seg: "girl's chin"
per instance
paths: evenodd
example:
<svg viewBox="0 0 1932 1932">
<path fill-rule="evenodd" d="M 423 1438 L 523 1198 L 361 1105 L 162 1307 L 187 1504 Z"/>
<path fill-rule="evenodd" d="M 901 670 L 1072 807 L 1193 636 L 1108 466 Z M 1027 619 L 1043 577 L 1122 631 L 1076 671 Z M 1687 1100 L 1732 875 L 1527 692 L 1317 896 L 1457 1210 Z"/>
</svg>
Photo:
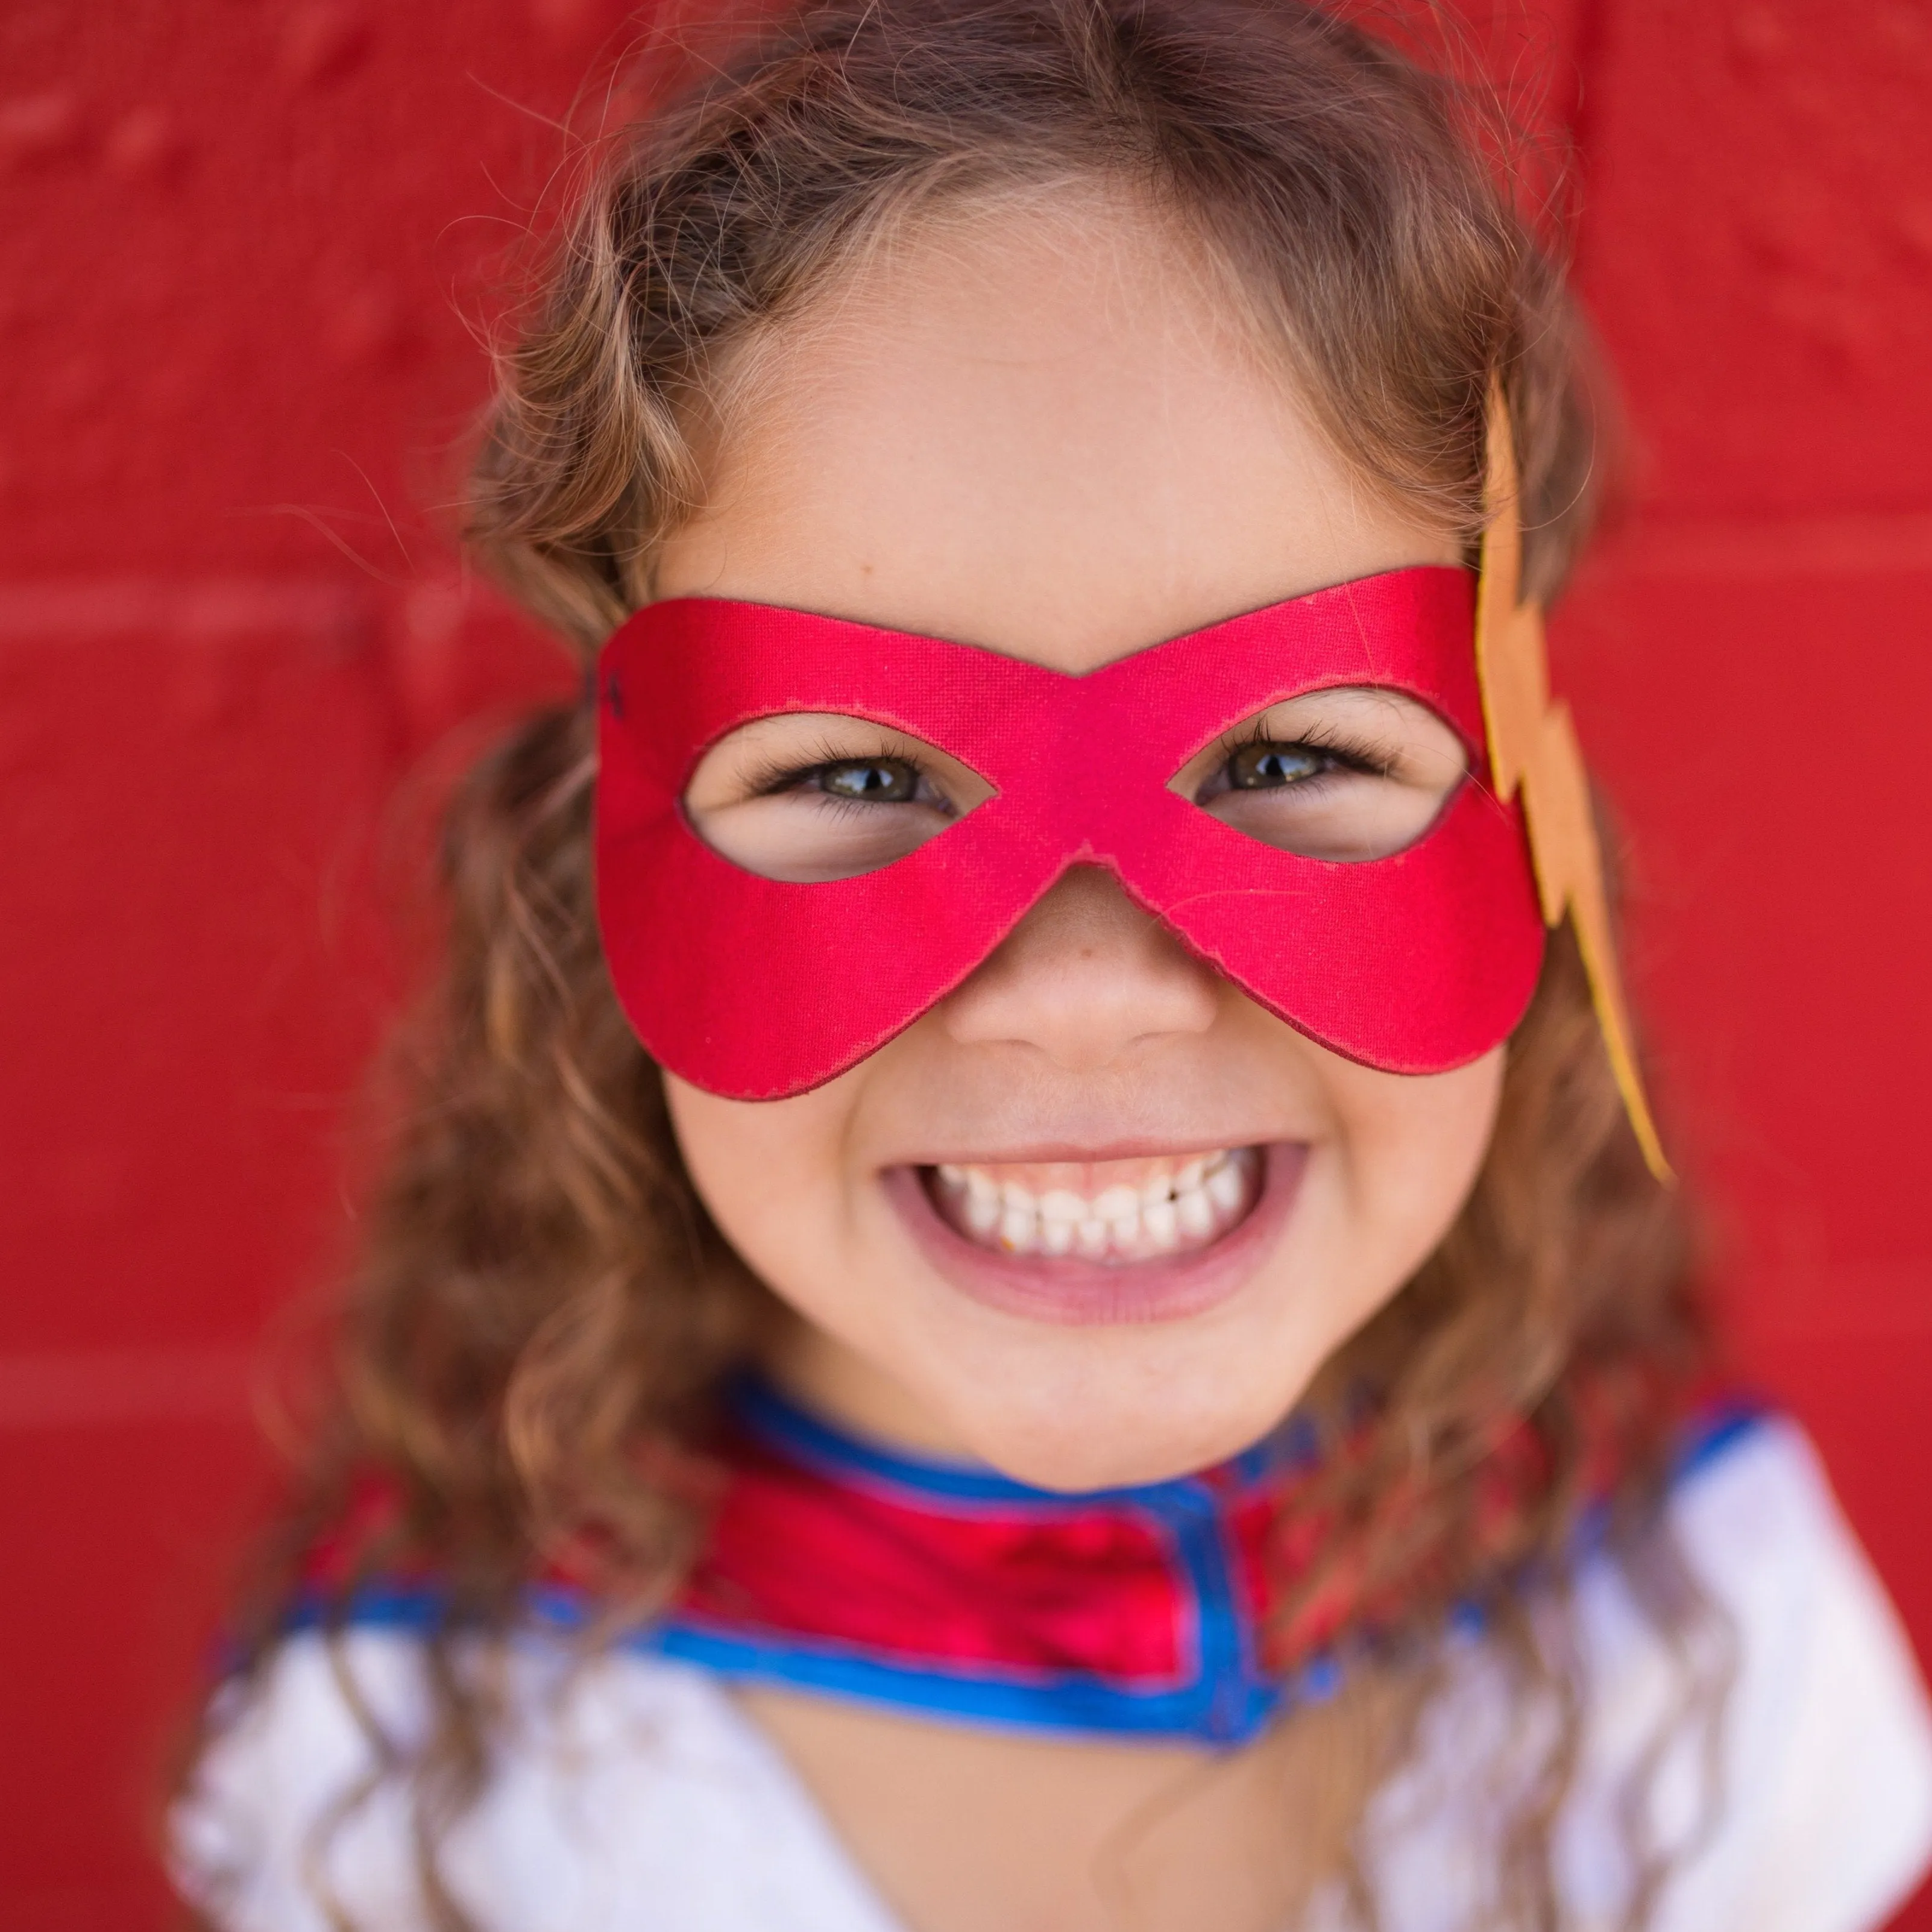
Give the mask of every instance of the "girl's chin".
<svg viewBox="0 0 1932 1932">
<path fill-rule="evenodd" d="M 1233 1298 L 1263 1264 L 1280 1238 L 1297 1199 L 1309 1150 L 1304 1142 L 1278 1142 L 1233 1150 L 1228 1165 L 1240 1176 L 1241 1193 L 1218 1214 L 1216 1225 L 1168 1244 L 1142 1237 L 1119 1242 L 1087 1241 L 1105 1257 L 1044 1251 L 1049 1246 L 1077 1248 L 1079 1240 L 1042 1235 L 1040 1223 L 970 1227 L 962 1169 L 904 1166 L 887 1168 L 880 1177 L 888 1198 L 920 1250 L 950 1287 L 981 1305 L 1028 1319 L 1064 1325 L 1142 1324 L 1180 1320 L 1202 1313 Z"/>
</svg>

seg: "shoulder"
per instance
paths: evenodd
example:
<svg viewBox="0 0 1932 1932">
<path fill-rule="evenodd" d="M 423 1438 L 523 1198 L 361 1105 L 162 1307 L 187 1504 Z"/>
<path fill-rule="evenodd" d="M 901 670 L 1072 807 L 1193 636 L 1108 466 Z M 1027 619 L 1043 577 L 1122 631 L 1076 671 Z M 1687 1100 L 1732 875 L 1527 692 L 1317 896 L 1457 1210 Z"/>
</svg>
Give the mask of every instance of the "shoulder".
<svg viewBox="0 0 1932 1932">
<path fill-rule="evenodd" d="M 532 1637 L 467 1660 L 490 1674 L 504 1698 L 482 1796 L 444 1839 L 440 1868 L 460 1904 L 486 1932 L 713 1932 L 754 1924 L 772 1932 L 890 1932 L 783 1762 L 709 1676 L 694 1667 L 623 1649 L 580 1658 L 555 1640 Z M 248 1688 L 230 1687 L 216 1700 L 213 1738 L 174 1824 L 175 1862 L 182 1886 L 225 1932 L 322 1932 L 339 1909 L 351 1924 L 398 1932 L 433 1922 L 417 1882 L 413 1803 L 402 1776 L 433 1724 L 422 1644 L 408 1630 L 361 1625 L 332 1637 L 307 1632 L 288 1638 Z"/>
<path fill-rule="evenodd" d="M 1582 1749 L 1556 1831 L 1556 1873 L 1570 1922 L 1589 1929 L 1622 1924 L 1634 1882 L 1631 1796 L 1641 1840 L 1667 1856 L 1669 1875 L 1646 1922 L 1654 1932 L 1874 1932 L 1913 1885 L 1932 1853 L 1932 1720 L 1912 1654 L 1889 1603 L 1837 1504 L 1813 1447 L 1788 1419 L 1738 1415 L 1706 1433 L 1680 1467 L 1660 1535 L 1622 1556 L 1601 1547 L 1580 1559 L 1567 1634 L 1583 1700 Z M 1508 1768 L 1529 1749 L 1513 1682 L 1478 1639 L 1468 1643 L 1424 1724 L 1412 1766 L 1385 1796 L 1378 1876 L 1389 1923 L 1423 1929 L 1448 1923 L 1439 1900 L 1477 1887 L 1466 1855 L 1476 1832 L 1467 1767 L 1479 1760 Z M 1653 1611 L 1689 1576 L 1702 1609 L 1666 1633 Z"/>
<path fill-rule="evenodd" d="M 1918 1668 L 1896 1614 L 1837 1503 L 1814 1447 L 1790 1419 L 1765 1414 L 1738 1420 L 1690 1456 L 1671 1498 L 1670 1523 L 1687 1563 L 1729 1624 L 1731 1689 L 1721 1718 L 1717 1807 L 1700 1855 L 1687 1862 L 1670 1926 L 1748 1925 L 1756 1932 L 1856 1932 L 1880 1924 L 1921 1875 L 1932 1852 L 1932 1720 Z M 1626 1686 L 1660 1678 L 1655 1640 L 1646 1642 L 1633 1626 L 1628 1584 L 1603 1567 L 1586 1580 L 1586 1623 L 1602 1676 L 1595 1719 L 1600 1754 L 1616 1756 Z"/>
</svg>

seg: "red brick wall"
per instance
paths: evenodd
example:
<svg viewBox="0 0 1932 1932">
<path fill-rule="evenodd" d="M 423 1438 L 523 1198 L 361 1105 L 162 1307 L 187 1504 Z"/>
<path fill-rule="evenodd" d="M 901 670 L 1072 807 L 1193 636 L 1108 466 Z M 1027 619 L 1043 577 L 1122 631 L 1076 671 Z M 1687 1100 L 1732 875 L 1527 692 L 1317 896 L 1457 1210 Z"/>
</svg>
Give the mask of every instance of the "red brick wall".
<svg viewBox="0 0 1932 1932">
<path fill-rule="evenodd" d="M 498 312 L 510 249 L 562 152 L 552 127 L 622 20 L 609 0 L 481 0 L 460 8 L 255 0 L 14 0 L 0 20 L 0 1546 L 11 1552 L 0 1624 L 0 1921 L 23 1932 L 136 1932 L 160 1920 L 141 1809 L 166 1714 L 190 1678 L 234 1538 L 263 1481 L 244 1376 L 269 1316 L 313 1287 L 344 1228 L 344 1112 L 398 981 L 394 792 L 460 723 L 566 683 L 560 659 L 464 583 L 435 517 L 484 369 L 469 323 Z M 1932 1640 L 1932 1566 L 1922 1540 L 1932 1249 L 1920 1180 L 1932 1035 L 1922 1010 L 1932 911 L 1924 715 L 1932 695 L 1932 16 L 1920 0 L 1498 1 L 1476 45 L 1581 144 L 1583 281 L 1625 382 L 1645 459 L 1636 520 L 1595 564 L 1558 628 L 1558 672 L 1632 832 L 1633 970 L 1653 1016 L 1665 1104 L 1685 1168 L 1712 1195 L 1743 1356 L 1816 1430 L 1852 1511 L 1923 1642 Z"/>
</svg>

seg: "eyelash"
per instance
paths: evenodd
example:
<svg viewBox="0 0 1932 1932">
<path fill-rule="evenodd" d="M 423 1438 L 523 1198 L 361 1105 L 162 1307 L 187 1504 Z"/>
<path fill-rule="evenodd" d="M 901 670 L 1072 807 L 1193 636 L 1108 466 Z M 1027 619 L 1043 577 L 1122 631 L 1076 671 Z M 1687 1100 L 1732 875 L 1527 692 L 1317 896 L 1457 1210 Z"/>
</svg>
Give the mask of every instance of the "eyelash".
<svg viewBox="0 0 1932 1932">
<path fill-rule="evenodd" d="M 830 743 L 823 742 L 802 760 L 768 763 L 747 773 L 746 782 L 752 794 L 760 796 L 770 796 L 794 788 L 823 772 L 842 764 L 858 761 L 869 754 L 883 758 L 888 754 L 842 752 Z"/>
<path fill-rule="evenodd" d="M 909 766 L 920 781 L 938 792 L 931 772 L 917 758 L 895 752 L 854 752 L 822 742 L 812 756 L 801 762 L 770 764 L 748 775 L 748 784 L 752 796 L 770 796 L 804 789 L 812 780 L 830 770 L 845 766 L 874 762 L 898 764 Z M 821 791 L 819 796 L 821 807 L 841 814 L 875 811 L 877 806 Z"/>
<path fill-rule="evenodd" d="M 1287 748 L 1316 752 L 1351 772 L 1384 778 L 1393 775 L 1396 761 L 1387 749 L 1361 739 L 1352 738 L 1333 726 L 1317 723 L 1301 730 L 1291 739 L 1280 739 L 1267 728 L 1264 719 L 1255 719 L 1223 735 L 1218 745 L 1224 764 L 1244 748 L 1256 744 L 1279 744 Z"/>
</svg>

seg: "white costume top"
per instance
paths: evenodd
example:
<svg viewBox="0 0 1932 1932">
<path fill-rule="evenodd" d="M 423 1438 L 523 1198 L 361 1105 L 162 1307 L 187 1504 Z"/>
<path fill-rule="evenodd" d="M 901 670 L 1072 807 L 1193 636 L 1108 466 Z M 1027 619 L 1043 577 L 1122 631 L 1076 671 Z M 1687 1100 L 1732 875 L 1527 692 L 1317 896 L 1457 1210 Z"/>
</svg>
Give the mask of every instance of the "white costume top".
<svg viewBox="0 0 1932 1932">
<path fill-rule="evenodd" d="M 1675 1871 L 1652 1924 L 1654 1932 L 1874 1932 L 1932 1857 L 1932 1716 L 1898 1621 L 1836 1507 L 1812 1449 L 1790 1423 L 1755 1426 L 1682 1482 L 1670 1504 L 1682 1548 L 1736 1628 L 1739 1664 L 1722 1732 L 1722 1809 L 1714 1830 Z M 703 1668 L 628 1649 L 572 1666 L 556 1638 L 533 1635 L 512 1647 L 511 1716 L 484 1796 L 446 1840 L 441 1868 L 458 1898 L 487 1932 L 902 1932 L 774 1746 Z M 270 1664 L 263 1687 L 219 1737 L 177 1822 L 176 1857 L 184 1886 L 226 1932 L 325 1932 L 332 1922 L 311 1889 L 312 1846 L 374 1762 L 338 1675 L 343 1666 L 387 1734 L 405 1746 L 424 1718 L 417 1640 L 405 1632 L 361 1628 L 340 1639 L 335 1660 L 314 1634 L 290 1637 Z M 1425 1721 L 1414 1760 L 1375 1800 L 1366 1822 L 1366 1862 L 1387 1932 L 1444 1932 L 1481 1921 L 1484 1837 L 1465 1798 L 1474 1754 L 1504 1745 L 1512 1713 L 1474 1640 Z M 1591 1559 L 1579 1574 L 1579 1625 L 1591 1689 L 1584 1756 L 1554 1846 L 1568 1922 L 1581 1932 L 1614 1927 L 1628 1884 L 1614 1807 L 1623 1776 L 1673 1694 L 1672 1669 L 1611 1564 Z M 393 1787 L 380 1787 L 326 1839 L 321 1870 L 356 1924 L 388 1932 L 421 1927 L 406 1803 Z M 1695 1786 L 1687 1745 L 1657 1787 L 1661 1814 L 1687 1808 Z"/>
</svg>

